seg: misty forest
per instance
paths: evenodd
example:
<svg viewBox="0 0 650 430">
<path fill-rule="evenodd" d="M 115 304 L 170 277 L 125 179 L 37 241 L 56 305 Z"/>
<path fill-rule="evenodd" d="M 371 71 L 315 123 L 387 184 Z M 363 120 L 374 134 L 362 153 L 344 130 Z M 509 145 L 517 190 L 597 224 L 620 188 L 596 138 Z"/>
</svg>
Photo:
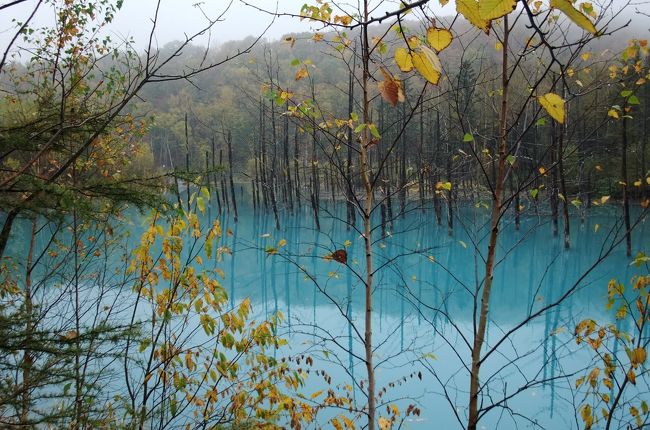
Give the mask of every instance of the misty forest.
<svg viewBox="0 0 650 430">
<path fill-rule="evenodd" d="M 15 429 L 433 429 L 650 429 L 650 224 L 650 61 L 649 48 L 650 4 L 624 0 L 388 0 L 276 2 L 238 0 L 204 3 L 152 1 L 138 21 L 146 37 L 120 37 L 114 26 L 133 0 L 18 0 L 1 2 L 0 127 L 0 428 Z M 192 7 L 199 20 L 176 41 L 163 41 L 161 13 Z M 250 36 L 237 41 L 224 32 L 232 11 L 264 17 L 268 27 L 250 26 Z M 306 31 L 282 33 L 285 22 L 304 23 Z"/>
</svg>

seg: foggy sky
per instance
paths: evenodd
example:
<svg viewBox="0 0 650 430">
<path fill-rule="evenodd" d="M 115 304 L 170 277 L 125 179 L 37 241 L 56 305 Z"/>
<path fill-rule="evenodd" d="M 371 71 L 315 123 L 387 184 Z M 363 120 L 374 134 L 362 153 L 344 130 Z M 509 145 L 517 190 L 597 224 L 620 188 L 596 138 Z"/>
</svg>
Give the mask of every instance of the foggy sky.
<svg viewBox="0 0 650 430">
<path fill-rule="evenodd" d="M 248 36 L 259 36 L 273 20 L 272 16 L 246 5 L 245 2 L 270 11 L 298 14 L 303 3 L 315 4 L 316 0 L 231 0 L 162 0 L 155 36 L 154 45 L 160 47 L 171 41 L 185 39 L 185 35 L 199 31 L 206 23 L 206 19 L 195 5 L 199 3 L 210 19 L 216 19 L 230 4 L 230 8 L 223 17 L 223 21 L 216 24 L 213 28 L 209 39 L 212 46 L 231 40 L 240 40 Z M 108 32 L 115 41 L 133 37 L 137 49 L 143 49 L 147 44 L 155 10 L 156 0 L 124 0 L 124 5 L 110 25 Z M 16 31 L 11 19 L 23 20 L 30 14 L 37 0 L 29 0 L 21 4 L 0 12 L 0 49 L 4 50 Z M 277 17 L 263 37 L 274 41 L 288 33 L 315 30 L 319 29 L 319 25 L 293 17 Z M 650 18 L 634 14 L 637 8 L 650 13 L 650 1 L 636 0 L 628 8 L 626 15 L 633 19 L 635 26 L 647 24 L 650 28 Z M 54 21 L 51 7 L 43 5 L 32 26 L 51 25 Z M 399 0 L 374 0 L 371 4 L 382 4 L 381 8 L 373 11 L 372 16 L 381 16 L 387 10 L 393 10 L 399 7 Z M 445 15 L 455 15 L 455 8 L 453 0 L 442 9 L 437 0 L 432 0 L 428 6 L 432 11 Z M 330 1 L 330 4 L 338 4 L 347 9 L 356 10 L 358 0 Z M 205 37 L 194 42 L 204 46 L 209 40 Z M 615 0 L 613 5 L 620 6 L 628 2 L 623 0 Z M 634 37 L 648 38 L 648 32 L 642 32 Z M 0 0 L 0 4 L 7 4 L 10 0 Z"/>
</svg>

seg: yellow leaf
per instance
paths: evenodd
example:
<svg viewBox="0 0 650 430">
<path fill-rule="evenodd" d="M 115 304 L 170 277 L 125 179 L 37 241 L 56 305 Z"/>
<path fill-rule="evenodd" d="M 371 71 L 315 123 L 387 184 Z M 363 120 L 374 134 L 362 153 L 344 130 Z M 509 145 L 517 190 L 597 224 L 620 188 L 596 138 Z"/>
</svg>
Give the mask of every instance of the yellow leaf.
<svg viewBox="0 0 650 430">
<path fill-rule="evenodd" d="M 440 78 L 440 72 L 442 68 L 439 60 L 436 54 L 430 49 L 423 45 L 419 50 L 419 51 L 412 54 L 412 58 L 413 64 L 418 72 L 429 82 L 435 85 L 437 84 Z"/>
<path fill-rule="evenodd" d="M 303 67 L 298 70 L 295 75 L 295 80 L 298 81 L 309 76 L 309 74 L 306 68 Z"/>
<path fill-rule="evenodd" d="M 566 74 L 568 77 L 572 77 L 574 74 L 574 70 L 571 68 L 567 68 L 566 73 Z"/>
<path fill-rule="evenodd" d="M 479 4 L 477 0 L 456 0 L 456 6 L 457 12 L 463 15 L 471 24 L 487 33 L 490 28 L 490 22 L 482 18 L 479 11 Z"/>
<path fill-rule="evenodd" d="M 341 418 L 343 421 L 347 429 L 354 429 L 355 427 L 353 421 L 349 419 L 349 418 L 345 416 L 341 416 Z"/>
<path fill-rule="evenodd" d="M 312 398 L 312 400 L 320 396 L 323 392 L 323 390 L 319 390 L 321 391 L 314 392 L 310 397 L 311 400 Z"/>
<path fill-rule="evenodd" d="M 481 0 L 478 6 L 479 14 L 481 19 L 488 21 L 494 20 L 502 17 L 508 14 L 514 10 L 516 6 L 517 0 Z"/>
<path fill-rule="evenodd" d="M 608 196 L 603 196 L 601 197 L 600 202 L 601 204 L 605 204 L 610 198 L 610 196 L 606 195 Z"/>
<path fill-rule="evenodd" d="M 595 27 L 591 21 L 582 13 L 573 7 L 572 1 L 568 0 L 551 0 L 549 5 L 553 8 L 559 9 L 561 11 L 572 21 L 584 30 L 589 32 L 594 35 L 598 32 Z"/>
<path fill-rule="evenodd" d="M 444 7 L 449 1 L 450 0 L 439 0 L 440 5 Z"/>
<path fill-rule="evenodd" d="M 503 46 L 502 43 L 497 41 L 495 44 L 495 49 L 497 52 L 502 50 Z"/>
<path fill-rule="evenodd" d="M 591 57 L 591 53 L 587 52 L 581 55 L 581 59 L 584 61 L 586 61 Z"/>
<path fill-rule="evenodd" d="M 619 118 L 619 114 L 617 110 L 615 109 L 609 109 L 608 114 L 608 116 L 612 118 L 617 119 Z"/>
<path fill-rule="evenodd" d="M 634 385 L 636 385 L 636 375 L 632 368 L 628 370 L 627 376 L 630 382 Z"/>
<path fill-rule="evenodd" d="M 278 243 L 278 248 L 285 246 L 287 243 L 288 242 L 284 239 L 281 239 Z"/>
<path fill-rule="evenodd" d="M 427 30 L 427 40 L 430 45 L 435 51 L 440 52 L 450 45 L 452 41 L 453 37 L 451 32 L 446 29 L 440 29 L 432 27 Z"/>
<path fill-rule="evenodd" d="M 552 93 L 548 93 L 538 97 L 538 101 L 551 117 L 557 121 L 558 123 L 563 124 L 565 119 L 565 102 L 559 95 Z"/>
<path fill-rule="evenodd" d="M 630 355 L 631 363 L 635 366 L 641 364 L 642 364 L 646 361 L 647 355 L 646 350 L 640 347 L 633 350 Z"/>
<path fill-rule="evenodd" d="M 410 72 L 413 68 L 413 63 L 411 54 L 404 48 L 397 48 L 395 51 L 394 56 L 396 63 L 402 72 Z"/>
<path fill-rule="evenodd" d="M 384 417 L 380 417 L 378 420 L 379 428 L 381 430 L 389 430 L 392 426 L 392 422 Z"/>
</svg>

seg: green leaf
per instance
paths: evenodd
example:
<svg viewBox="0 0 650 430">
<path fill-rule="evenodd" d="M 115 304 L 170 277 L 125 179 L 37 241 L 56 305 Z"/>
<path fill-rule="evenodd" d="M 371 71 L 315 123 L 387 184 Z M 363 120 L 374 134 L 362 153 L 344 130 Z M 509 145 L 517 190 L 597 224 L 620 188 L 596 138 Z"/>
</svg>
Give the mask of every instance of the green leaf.
<svg viewBox="0 0 650 430">
<path fill-rule="evenodd" d="M 374 137 L 377 139 L 381 138 L 380 137 L 380 135 L 375 124 L 370 124 L 368 127 L 373 137 Z"/>
<path fill-rule="evenodd" d="M 516 157 L 515 157 L 511 154 L 506 157 L 506 160 L 511 166 L 514 165 L 515 161 L 516 161 Z"/>
<path fill-rule="evenodd" d="M 291 61 L 291 65 L 294 66 L 296 66 L 300 64 L 301 62 L 300 60 L 296 58 Z"/>
<path fill-rule="evenodd" d="M 641 103 L 636 95 L 632 95 L 628 98 L 627 103 L 630 105 L 638 105 Z"/>
<path fill-rule="evenodd" d="M 542 126 L 546 125 L 547 122 L 545 118 L 541 118 L 537 120 L 536 125 L 538 126 Z"/>
<path fill-rule="evenodd" d="M 463 138 L 463 142 L 473 142 L 474 140 L 473 135 L 469 133 L 465 133 L 464 137 Z"/>
<path fill-rule="evenodd" d="M 363 123 L 361 123 L 354 129 L 354 133 L 359 133 L 366 128 L 367 124 Z"/>
<path fill-rule="evenodd" d="M 530 190 L 529 193 L 531 197 L 531 198 L 536 199 L 538 195 L 539 191 L 539 189 L 535 188 Z"/>
<path fill-rule="evenodd" d="M 208 188 L 206 187 L 201 187 L 200 191 L 201 193 L 205 198 L 205 199 L 209 201 L 210 199 L 210 192 Z"/>
<path fill-rule="evenodd" d="M 205 213 L 205 205 L 203 197 L 198 197 L 196 200 L 198 209 L 201 213 Z"/>
<path fill-rule="evenodd" d="M 621 97 L 626 98 L 632 95 L 633 93 L 633 91 L 631 90 L 624 90 L 620 92 Z"/>
<path fill-rule="evenodd" d="M 139 352 L 141 353 L 145 351 L 149 346 L 151 343 L 151 339 L 145 339 L 140 343 L 139 348 Z"/>
</svg>

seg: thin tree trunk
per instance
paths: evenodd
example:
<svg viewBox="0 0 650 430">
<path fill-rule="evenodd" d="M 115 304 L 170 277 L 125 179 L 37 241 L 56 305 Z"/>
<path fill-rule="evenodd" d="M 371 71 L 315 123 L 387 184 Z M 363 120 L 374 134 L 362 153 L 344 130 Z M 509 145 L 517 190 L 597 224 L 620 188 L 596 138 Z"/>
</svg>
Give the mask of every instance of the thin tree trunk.
<svg viewBox="0 0 650 430">
<path fill-rule="evenodd" d="M 558 140 L 557 157 L 558 162 L 557 169 L 559 169 L 560 183 L 560 188 L 562 196 L 563 218 L 563 227 L 564 249 L 570 249 L 570 223 L 568 203 L 568 198 L 566 188 L 566 184 L 563 159 L 564 156 L 563 151 L 565 130 L 563 125 L 560 125 L 560 135 Z M 564 89 L 563 91 L 563 98 L 564 96 Z"/>
<path fill-rule="evenodd" d="M 0 260 L 4 257 L 6 246 L 15 220 L 19 212 L 19 208 L 13 208 L 8 212 L 3 225 L 2 231 L 0 231 Z M 2 270 L 0 267 L 0 274 Z"/>
<path fill-rule="evenodd" d="M 185 139 L 186 153 L 185 168 L 186 166 L 186 174 L 189 178 L 189 166 L 190 162 L 189 147 L 188 124 L 188 118 L 187 113 L 185 113 L 184 122 Z M 188 178 L 186 181 L 186 187 L 187 200 L 186 204 L 188 205 L 188 209 L 189 211 L 190 199 L 190 182 Z"/>
<path fill-rule="evenodd" d="M 295 127 L 294 136 L 294 154 L 293 158 L 294 164 L 295 189 L 296 203 L 296 208 L 300 210 L 301 193 L 300 186 L 301 188 L 299 158 L 300 160 L 300 146 L 298 140 L 299 135 L 298 131 L 298 127 Z"/>
<path fill-rule="evenodd" d="M 367 128 L 362 131 L 360 142 L 360 175 L 365 191 L 365 203 L 363 211 L 363 236 L 364 240 L 366 273 L 365 282 L 365 313 L 364 318 L 365 322 L 364 339 L 365 360 L 368 382 L 367 390 L 368 402 L 368 408 L 367 412 L 368 420 L 367 430 L 375 430 L 375 377 L 373 361 L 372 324 L 372 304 L 373 278 L 372 233 L 371 216 L 373 204 L 373 188 L 371 176 L 371 167 L 369 163 L 368 145 L 370 141 Z M 363 20 L 364 24 L 361 28 L 361 37 L 362 51 L 361 55 L 363 72 L 362 81 L 362 101 L 363 123 L 371 124 L 370 108 L 369 79 L 370 81 L 369 58 L 370 54 L 368 29 L 369 11 L 369 0 L 364 0 L 363 7 Z"/>
<path fill-rule="evenodd" d="M 354 201 L 354 182 L 351 174 L 352 164 L 352 150 L 354 143 L 353 139 L 354 137 L 352 128 L 348 126 L 347 137 L 347 145 L 346 175 L 347 187 L 346 187 L 347 227 L 348 230 L 355 225 L 356 219 Z M 349 75 L 348 90 L 348 118 L 351 118 L 354 107 L 354 72 L 356 65 L 356 45 L 353 54 L 353 64 Z"/>
<path fill-rule="evenodd" d="M 627 120 L 626 115 L 624 115 L 622 121 L 621 162 L 621 178 L 623 189 L 623 214 L 626 232 L 626 254 L 629 258 L 631 255 L 631 226 L 629 208 L 629 194 L 627 166 L 627 148 L 628 144 L 627 139 Z"/>
<path fill-rule="evenodd" d="M 508 94 L 509 87 L 508 58 L 509 25 L 507 14 L 503 23 L 504 32 L 503 36 L 502 67 L 501 75 L 502 79 L 502 95 L 499 125 L 498 158 L 498 166 L 493 199 L 491 218 L 491 228 L 485 270 L 485 275 L 481 300 L 478 327 L 476 325 L 476 313 L 474 313 L 474 324 L 475 328 L 470 375 L 468 430 L 476 430 L 479 419 L 479 401 L 480 381 L 481 353 L 484 342 L 488 319 L 490 294 L 493 282 L 494 268 L 499 231 L 499 226 L 503 201 L 504 185 L 507 168 L 506 153 Z M 474 297 L 475 309 L 478 297 Z M 480 292 L 477 288 L 476 295 Z"/>
<path fill-rule="evenodd" d="M 290 164 L 289 157 L 289 122 L 288 115 L 285 115 L 284 121 L 283 140 L 283 144 L 284 166 L 283 171 L 286 177 L 285 187 L 286 195 L 288 199 L 289 211 L 293 213 L 293 186 L 292 181 Z M 288 110 L 288 104 L 287 107 Z"/>
<path fill-rule="evenodd" d="M 219 189 L 217 178 L 216 169 L 216 152 L 215 141 L 214 136 L 212 136 L 211 143 L 211 158 L 212 174 L 211 174 L 213 182 L 213 187 L 217 202 L 219 215 L 222 213 L 222 206 Z M 256 173 L 257 176 L 257 170 Z"/>
<path fill-rule="evenodd" d="M 19 420 L 21 426 L 25 428 L 30 427 L 29 420 L 29 415 L 31 408 L 31 372 L 33 365 L 33 356 L 29 347 L 32 343 L 33 328 L 33 311 L 32 292 L 31 288 L 32 282 L 31 274 L 33 269 L 33 259 L 37 227 L 37 222 L 35 217 L 32 221 L 32 227 L 26 265 L 25 288 L 24 292 L 26 320 L 25 325 L 25 349 L 23 353 L 22 366 L 22 375 L 21 400 L 21 410 Z"/>
<path fill-rule="evenodd" d="M 434 171 L 433 180 L 434 181 L 433 188 L 434 210 L 438 226 L 442 224 L 442 210 L 440 198 L 440 191 L 436 189 L 436 185 L 440 180 L 440 169 L 438 165 L 439 159 L 438 154 L 442 151 L 440 124 L 440 113 L 436 108 L 436 123 L 435 136 L 436 148 L 434 148 L 434 154 L 432 170 Z"/>
<path fill-rule="evenodd" d="M 233 203 L 234 218 L 234 222 L 237 222 L 238 218 L 238 213 L 236 201 L 235 190 L 233 178 L 233 165 L 232 142 L 232 138 L 230 130 L 228 130 L 227 135 L 228 154 L 229 160 L 229 179 L 231 195 L 232 205 Z"/>
<path fill-rule="evenodd" d="M 558 150 L 556 124 L 554 120 L 551 127 L 551 162 L 552 166 L 551 179 L 551 187 L 550 202 L 551 206 L 552 232 L 554 237 L 558 236 L 558 216 L 559 212 L 558 208 L 559 204 L 559 199 L 558 195 L 559 191 L 558 186 L 558 162 L 557 158 Z"/>
</svg>

